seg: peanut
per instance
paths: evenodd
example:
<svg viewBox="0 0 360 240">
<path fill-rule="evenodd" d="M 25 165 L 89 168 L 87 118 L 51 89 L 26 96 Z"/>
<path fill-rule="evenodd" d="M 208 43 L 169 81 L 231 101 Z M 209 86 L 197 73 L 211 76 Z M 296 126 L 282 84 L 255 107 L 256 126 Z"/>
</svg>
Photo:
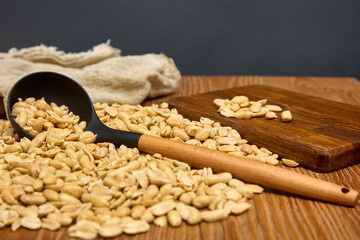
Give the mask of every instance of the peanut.
<svg viewBox="0 0 360 240">
<path fill-rule="evenodd" d="M 146 221 L 138 220 L 134 221 L 132 221 L 123 225 L 124 229 L 124 232 L 128 234 L 135 234 L 145 232 L 149 230 L 150 226 Z"/>
<path fill-rule="evenodd" d="M 295 167 L 299 165 L 300 164 L 296 162 L 296 161 L 284 158 L 282 158 L 281 161 L 287 166 L 291 167 Z"/>
<path fill-rule="evenodd" d="M 22 218 L 20 222 L 21 226 L 22 226 L 29 229 L 34 230 L 38 229 L 42 226 L 41 223 L 40 219 L 36 217 L 26 216 Z"/>
<path fill-rule="evenodd" d="M 117 149 L 112 143 L 93 143 L 97 135 L 85 130 L 86 124 L 64 106 L 46 103 L 44 99 L 38 101 L 31 99 L 19 103 L 12 113 L 20 118 L 21 112 L 25 112 L 28 119 L 23 128 L 37 136 L 31 141 L 27 139 L 16 140 L 10 125 L 5 126 L 0 122 L 0 133 L 4 132 L 0 141 L 7 141 L 0 148 L 2 153 L 6 150 L 4 158 L 5 164 L 4 171 L 8 172 L 8 177 L 3 179 L 8 184 L 17 184 L 16 188 L 6 188 L 7 192 L 2 189 L 1 199 L 8 204 L 12 203 L 11 208 L 15 212 L 7 222 L 16 230 L 20 226 L 25 226 L 29 223 L 21 224 L 21 218 L 31 217 L 40 221 L 40 227 L 55 231 L 62 226 L 69 226 L 68 236 L 84 238 L 94 238 L 98 235 L 105 237 L 113 237 L 123 233 L 133 234 L 149 231 L 149 222 L 161 226 L 169 225 L 175 227 L 179 226 L 183 220 L 191 224 L 196 224 L 202 221 L 213 221 L 226 218 L 229 213 L 238 214 L 246 210 L 248 205 L 241 204 L 252 194 L 262 192 L 261 188 L 235 181 L 229 173 L 214 174 L 210 168 L 192 169 L 189 165 L 155 154 L 140 153 L 138 149 L 121 146 Z M 95 103 L 94 107 L 105 124 L 118 129 L 152 134 L 245 157 L 251 155 L 270 163 L 275 162 L 277 155 L 246 144 L 246 140 L 242 139 L 239 132 L 207 118 L 202 118 L 197 122 L 186 119 L 174 109 L 169 109 L 167 104 L 148 106 L 112 105 Z M 254 103 L 244 96 L 240 98 L 213 102 L 229 105 L 220 110 L 231 115 L 244 109 L 249 112 L 251 106 L 261 104 L 259 112 L 250 115 L 262 114 L 266 111 L 265 99 Z M 30 205 L 25 208 L 22 204 Z M 197 209 L 202 208 L 203 213 Z M 37 228 L 39 224 L 31 227 Z"/>
<path fill-rule="evenodd" d="M 190 212 L 190 213 L 187 219 L 187 222 L 191 225 L 197 224 L 202 221 L 203 217 L 202 219 L 202 214 L 198 211 L 197 210 L 195 211 Z"/>
<path fill-rule="evenodd" d="M 281 113 L 281 120 L 284 122 L 290 122 L 292 119 L 292 115 L 290 111 L 288 110 L 284 111 Z"/>
<path fill-rule="evenodd" d="M 269 111 L 267 113 L 266 111 L 265 118 L 265 119 L 269 119 L 268 120 L 272 119 L 277 118 L 277 116 L 275 112 Z"/>
<path fill-rule="evenodd" d="M 16 199 L 13 196 L 7 189 L 3 189 L 1 193 L 1 197 L 5 203 L 10 204 L 8 205 L 13 205 L 18 203 Z"/>
<path fill-rule="evenodd" d="M 245 203 L 239 203 L 232 206 L 230 208 L 231 213 L 237 215 L 241 214 L 248 210 L 251 206 L 249 203 L 243 202 Z"/>
<path fill-rule="evenodd" d="M 164 201 L 159 203 L 155 205 L 150 208 L 151 212 L 156 216 L 160 216 L 165 214 L 175 208 L 176 205 L 174 201 L 168 200 L 169 201 Z"/>
<path fill-rule="evenodd" d="M 203 208 L 207 207 L 210 203 L 210 197 L 206 195 L 199 195 L 201 196 L 196 196 L 192 201 L 192 205 L 196 207 L 197 208 Z"/>
<path fill-rule="evenodd" d="M 48 230 L 52 231 L 56 231 L 56 230 L 60 229 L 61 225 L 59 222 L 53 219 L 45 218 L 42 219 L 42 223 L 41 227 Z"/>
<path fill-rule="evenodd" d="M 175 210 L 172 210 L 168 212 L 167 215 L 168 220 L 169 224 L 173 227 L 177 227 L 181 225 L 182 221 L 182 219 L 179 213 Z"/>
<path fill-rule="evenodd" d="M 207 221 L 208 222 L 212 222 L 222 220 L 226 218 L 227 218 L 229 213 L 224 209 L 215 209 L 217 210 L 208 211 L 204 211 L 202 212 L 202 216 L 203 220 Z"/>
<path fill-rule="evenodd" d="M 100 237 L 101 236 L 107 238 L 114 237 L 120 235 L 123 231 L 123 227 L 119 224 L 103 224 L 99 230 Z"/>
<path fill-rule="evenodd" d="M 42 195 L 29 194 L 25 194 L 20 197 L 21 202 L 28 205 L 41 205 L 45 203 L 46 202 L 46 198 Z"/>
<path fill-rule="evenodd" d="M 160 227 L 164 227 L 168 225 L 167 217 L 163 215 L 164 216 L 159 216 L 154 219 L 153 223 L 158 226 Z"/>
<path fill-rule="evenodd" d="M 244 96 L 235 96 L 231 101 L 227 99 L 214 99 L 214 104 L 218 107 L 218 111 L 222 115 L 226 117 L 234 117 L 238 119 L 249 119 L 255 117 L 263 117 L 268 120 L 272 119 L 277 118 L 276 112 L 282 112 L 282 107 L 275 105 L 267 104 L 267 99 L 264 99 L 256 101 L 250 101 L 248 97 Z M 290 111 L 287 110 L 281 113 L 281 118 L 283 122 L 288 122 L 292 120 L 292 116 Z"/>
<path fill-rule="evenodd" d="M 260 112 L 262 104 L 260 102 L 257 102 L 253 103 L 250 107 L 250 111 L 254 113 Z"/>
</svg>

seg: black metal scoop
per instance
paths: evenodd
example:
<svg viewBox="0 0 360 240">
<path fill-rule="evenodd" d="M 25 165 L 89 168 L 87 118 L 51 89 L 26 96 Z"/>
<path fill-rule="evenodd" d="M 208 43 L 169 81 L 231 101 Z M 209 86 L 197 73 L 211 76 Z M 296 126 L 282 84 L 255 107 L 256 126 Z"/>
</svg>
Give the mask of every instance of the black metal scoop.
<svg viewBox="0 0 360 240">
<path fill-rule="evenodd" d="M 34 97 L 38 99 L 45 97 L 45 100 L 49 103 L 53 102 L 60 106 L 61 105 L 67 106 L 74 114 L 79 116 L 81 121 L 86 121 L 87 125 L 86 129 L 97 134 L 97 142 L 111 142 L 117 145 L 123 144 L 129 147 L 137 147 L 138 141 L 141 135 L 138 133 L 116 130 L 108 127 L 101 122 L 96 113 L 91 100 L 84 88 L 72 79 L 59 73 L 49 72 L 36 72 L 23 77 L 14 84 L 9 93 L 7 101 L 7 108 L 8 118 L 16 132 L 22 137 L 26 136 L 29 140 L 35 138 L 19 126 L 12 115 L 12 106 L 21 98 L 24 100 L 29 97 Z"/>
<path fill-rule="evenodd" d="M 22 137 L 25 136 L 31 139 L 34 138 L 19 126 L 13 117 L 11 113 L 12 106 L 17 102 L 19 98 L 35 97 L 37 99 L 44 97 L 48 103 L 53 102 L 59 105 L 65 105 L 75 114 L 79 116 L 81 121 L 86 121 L 87 125 L 86 130 L 90 130 L 98 135 L 96 140 L 99 142 L 111 142 L 117 145 L 125 144 L 129 147 L 135 147 L 144 152 L 153 154 L 159 153 L 166 157 L 183 161 L 196 168 L 210 167 L 216 172 L 230 172 L 233 176 L 246 181 L 258 184 L 276 189 L 322 200 L 352 206 L 356 206 L 359 195 L 357 191 L 307 176 L 296 173 L 288 170 L 228 154 L 159 137 L 136 133 L 117 130 L 108 127 L 101 122 L 96 113 L 90 98 L 84 89 L 76 82 L 70 78 L 60 74 L 51 72 L 38 72 L 26 76 L 20 79 L 10 90 L 7 102 L 7 108 L 8 118 L 16 132 Z"/>
</svg>

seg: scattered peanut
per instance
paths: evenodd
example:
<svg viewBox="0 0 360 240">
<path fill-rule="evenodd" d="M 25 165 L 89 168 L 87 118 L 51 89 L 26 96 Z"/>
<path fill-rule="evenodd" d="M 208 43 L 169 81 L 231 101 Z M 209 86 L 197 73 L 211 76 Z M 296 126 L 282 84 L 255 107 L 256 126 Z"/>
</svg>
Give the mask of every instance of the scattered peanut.
<svg viewBox="0 0 360 240">
<path fill-rule="evenodd" d="M 149 230 L 150 226 L 146 221 L 139 220 L 133 221 L 131 221 L 125 224 L 124 225 L 124 232 L 128 234 L 133 234 L 145 232 Z"/>
<path fill-rule="evenodd" d="M 38 229 L 41 227 L 41 223 L 40 219 L 36 217 L 26 216 L 22 218 L 20 222 L 21 226 L 22 226 L 29 229 L 33 230 Z"/>
<path fill-rule="evenodd" d="M 121 146 L 117 148 L 111 143 L 94 143 L 97 135 L 85 130 L 86 124 L 66 107 L 46 103 L 44 98 L 36 101 L 32 97 L 14 104 L 13 113 L 27 131 L 36 136 L 33 140 L 24 138 L 20 139 L 6 120 L 0 120 L 0 204 L 0 226 L 10 226 L 14 232 L 20 227 L 35 229 L 43 228 L 54 231 L 63 226 L 68 226 L 68 236 L 89 239 L 99 236 L 106 237 L 115 237 L 123 233 L 134 234 L 148 231 L 151 223 L 161 226 L 169 225 L 176 228 L 184 221 L 190 224 L 197 224 L 203 221 L 217 221 L 225 218 L 230 214 L 240 214 L 250 208 L 249 200 L 254 194 L 262 191 L 261 187 L 244 183 L 232 177 L 231 173 L 222 173 L 214 174 L 210 168 L 193 169 L 187 164 L 155 154 L 140 153 L 138 149 Z M 127 131 L 135 131 L 160 136 L 242 156 L 255 157 L 259 159 L 274 159 L 270 164 L 276 164 L 277 155 L 256 146 L 247 144 L 237 131 L 206 118 L 202 118 L 197 122 L 188 120 L 178 113 L 176 109 L 169 109 L 167 104 L 149 106 L 111 105 L 95 103 L 94 106 L 99 116 L 108 126 Z M 228 111 L 237 111 L 251 106 L 248 98 L 244 97 L 233 98 L 234 106 Z M 258 113 L 262 113 L 266 100 L 260 100 L 257 105 L 261 105 Z M 220 105 L 229 101 L 215 101 Z M 272 112 L 278 110 L 272 106 Z M 202 213 L 197 208 L 202 208 Z"/>
<path fill-rule="evenodd" d="M 168 220 L 169 224 L 173 227 L 177 227 L 181 225 L 182 221 L 182 219 L 179 212 L 175 210 L 172 210 L 168 212 L 167 215 Z"/>
<path fill-rule="evenodd" d="M 208 211 L 204 211 L 201 213 L 202 215 L 203 220 L 210 222 L 222 220 L 226 218 L 227 218 L 229 213 L 224 209 L 215 209 L 217 210 Z"/>
<path fill-rule="evenodd" d="M 278 118 L 276 112 L 282 112 L 282 107 L 275 105 L 267 104 L 267 99 L 264 99 L 256 101 L 251 101 L 248 97 L 244 96 L 236 96 L 230 100 L 228 99 L 214 99 L 213 102 L 218 108 L 218 112 L 222 115 L 226 117 L 233 117 L 239 119 L 249 119 L 255 117 L 263 117 L 268 120 Z M 281 120 L 284 122 L 288 122 L 292 120 L 291 112 L 287 110 L 281 113 Z"/>
<path fill-rule="evenodd" d="M 289 167 L 295 167 L 299 165 L 299 163 L 298 163 L 293 160 L 288 159 L 284 158 L 281 159 L 281 160 L 283 164 Z"/>
<path fill-rule="evenodd" d="M 285 122 L 290 122 L 292 119 L 292 115 L 290 111 L 289 110 L 285 110 L 287 111 L 282 112 L 281 117 L 282 121 Z"/>
<path fill-rule="evenodd" d="M 123 228 L 120 223 L 116 224 L 106 224 L 102 225 L 100 229 L 99 230 L 99 235 L 106 238 L 114 237 L 119 235 L 123 232 Z"/>
<path fill-rule="evenodd" d="M 159 216 L 154 219 L 153 223 L 158 226 L 160 227 L 164 227 L 168 225 L 168 221 L 166 216 L 164 215 L 160 216 Z"/>
<path fill-rule="evenodd" d="M 231 213 L 237 215 L 241 214 L 248 210 L 251 206 L 249 203 L 243 202 L 245 203 L 240 203 L 233 205 L 230 209 Z"/>
<path fill-rule="evenodd" d="M 189 217 L 188 215 L 187 221 L 190 225 L 194 225 L 199 223 L 203 220 L 202 215 L 198 210 L 190 212 Z"/>
</svg>

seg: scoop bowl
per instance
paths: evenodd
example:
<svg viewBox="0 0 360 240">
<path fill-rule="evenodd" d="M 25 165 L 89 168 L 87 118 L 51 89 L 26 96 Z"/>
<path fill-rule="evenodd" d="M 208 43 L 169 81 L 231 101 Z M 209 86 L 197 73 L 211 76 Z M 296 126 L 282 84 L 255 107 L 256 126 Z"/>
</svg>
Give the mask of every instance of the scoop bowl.
<svg viewBox="0 0 360 240">
<path fill-rule="evenodd" d="M 35 97 L 36 100 L 44 97 L 46 102 L 50 103 L 53 102 L 60 106 L 61 105 L 67 106 L 74 114 L 79 116 L 81 121 L 86 121 L 87 125 L 86 130 L 91 131 L 97 134 L 96 142 L 111 142 L 117 145 L 125 144 L 130 147 L 137 147 L 138 140 L 141 134 L 113 129 L 108 127 L 101 122 L 97 115 L 90 97 L 82 86 L 74 80 L 64 75 L 53 72 L 36 72 L 25 76 L 15 83 L 9 92 L 7 103 L 7 115 L 10 122 L 15 131 L 22 137 L 33 139 L 34 137 L 19 126 L 12 114 L 12 107 L 18 100 L 20 98 L 24 100 L 29 97 Z"/>
</svg>

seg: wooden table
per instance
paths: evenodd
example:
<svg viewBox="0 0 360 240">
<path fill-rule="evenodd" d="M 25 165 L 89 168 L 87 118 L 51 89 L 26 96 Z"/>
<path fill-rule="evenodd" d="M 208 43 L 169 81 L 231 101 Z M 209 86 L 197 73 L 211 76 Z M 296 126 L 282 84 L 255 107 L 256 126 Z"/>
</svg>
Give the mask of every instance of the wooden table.
<svg viewBox="0 0 360 240">
<path fill-rule="evenodd" d="M 115 239 L 192 239 L 204 239 L 208 240 L 215 239 L 360 239 L 360 204 L 352 208 L 308 199 L 266 188 L 265 192 L 254 196 L 252 200 L 253 207 L 246 213 L 239 216 L 231 216 L 227 219 L 219 222 L 211 223 L 202 222 L 200 225 L 190 226 L 184 223 L 179 228 L 166 227 L 162 228 L 152 225 L 149 232 L 133 236 L 123 234 Z M 249 76 L 183 76 L 178 91 L 169 96 L 145 101 L 145 105 L 162 102 L 172 97 L 199 93 L 254 84 L 259 84 L 272 86 L 323 98 L 360 106 L 360 82 L 354 78 L 304 77 L 271 77 Z M 321 174 L 299 167 L 291 170 L 355 189 L 360 191 L 360 164 L 330 173 Z M 68 239 L 65 228 L 55 232 L 45 230 L 33 231 L 21 229 L 13 234 L 9 228 L 0 230 L 0 239 Z"/>
</svg>

